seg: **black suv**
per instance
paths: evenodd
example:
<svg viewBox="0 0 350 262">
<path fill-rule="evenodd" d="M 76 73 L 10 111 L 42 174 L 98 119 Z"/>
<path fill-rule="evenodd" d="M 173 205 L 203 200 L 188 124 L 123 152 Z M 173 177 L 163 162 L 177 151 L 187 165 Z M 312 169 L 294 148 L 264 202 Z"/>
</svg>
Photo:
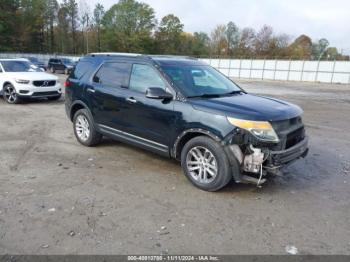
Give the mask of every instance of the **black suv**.
<svg viewBox="0 0 350 262">
<path fill-rule="evenodd" d="M 249 94 L 225 76 L 210 66 L 192 58 L 122 54 L 90 54 L 81 59 L 65 83 L 66 89 L 66 111 L 69 118 L 73 123 L 75 136 L 80 143 L 86 146 L 96 145 L 104 136 L 123 141 L 180 161 L 185 174 L 194 185 L 204 190 L 213 191 L 221 189 L 233 179 L 238 183 L 253 183 L 259 185 L 265 182 L 268 174 L 279 174 L 281 168 L 299 158 L 306 156 L 308 151 L 308 141 L 301 118 L 302 111 L 299 107 L 284 101 Z"/>
<path fill-rule="evenodd" d="M 65 58 L 53 58 L 49 59 L 48 66 L 47 65 L 48 70 L 52 73 L 55 73 L 56 71 L 60 71 L 66 74 L 70 74 L 73 69 L 75 65 L 75 64 L 71 59 Z"/>
</svg>

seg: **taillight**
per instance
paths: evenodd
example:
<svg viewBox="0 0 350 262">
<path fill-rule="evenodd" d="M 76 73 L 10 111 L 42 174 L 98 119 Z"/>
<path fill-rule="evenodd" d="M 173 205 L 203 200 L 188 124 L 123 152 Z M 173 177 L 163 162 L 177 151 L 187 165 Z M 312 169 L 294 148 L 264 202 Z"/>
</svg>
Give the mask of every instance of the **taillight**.
<svg viewBox="0 0 350 262">
<path fill-rule="evenodd" d="M 64 83 L 64 87 L 66 87 L 66 88 L 71 86 L 71 82 L 68 80 L 67 79 Z"/>
</svg>

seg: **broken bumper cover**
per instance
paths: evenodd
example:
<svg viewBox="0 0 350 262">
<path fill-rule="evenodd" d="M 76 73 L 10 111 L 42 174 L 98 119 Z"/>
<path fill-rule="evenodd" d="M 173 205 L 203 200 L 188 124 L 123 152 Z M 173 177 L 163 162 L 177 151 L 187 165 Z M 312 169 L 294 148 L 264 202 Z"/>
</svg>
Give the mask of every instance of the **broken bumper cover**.
<svg viewBox="0 0 350 262">
<path fill-rule="evenodd" d="M 289 164 L 297 159 L 306 157 L 308 153 L 308 137 L 305 137 L 304 139 L 297 144 L 292 147 L 285 150 L 279 151 L 270 151 L 269 154 L 268 158 L 264 165 L 264 167 L 268 169 L 271 168 L 279 168 Z"/>
</svg>

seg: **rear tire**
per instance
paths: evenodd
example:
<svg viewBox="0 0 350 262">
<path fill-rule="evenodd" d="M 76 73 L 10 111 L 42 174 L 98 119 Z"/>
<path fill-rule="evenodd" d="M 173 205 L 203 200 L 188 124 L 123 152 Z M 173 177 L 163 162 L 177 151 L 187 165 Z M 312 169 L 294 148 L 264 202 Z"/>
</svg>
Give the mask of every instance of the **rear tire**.
<svg viewBox="0 0 350 262">
<path fill-rule="evenodd" d="M 18 96 L 15 87 L 11 84 L 6 84 L 3 89 L 3 97 L 6 102 L 10 104 L 17 104 L 21 102 L 21 100 Z"/>
<path fill-rule="evenodd" d="M 101 141 L 102 137 L 103 136 L 99 133 L 98 133 L 94 125 L 94 122 L 90 115 L 86 109 L 79 109 L 75 114 L 73 120 L 74 133 L 79 143 L 80 143 L 85 146 L 91 147 L 96 145 Z"/>
<path fill-rule="evenodd" d="M 224 150 L 221 145 L 210 138 L 205 136 L 200 136 L 192 139 L 186 143 L 181 153 L 181 165 L 186 176 L 194 186 L 206 191 L 214 192 L 219 190 L 228 184 L 232 179 L 232 175 L 229 160 Z"/>
</svg>

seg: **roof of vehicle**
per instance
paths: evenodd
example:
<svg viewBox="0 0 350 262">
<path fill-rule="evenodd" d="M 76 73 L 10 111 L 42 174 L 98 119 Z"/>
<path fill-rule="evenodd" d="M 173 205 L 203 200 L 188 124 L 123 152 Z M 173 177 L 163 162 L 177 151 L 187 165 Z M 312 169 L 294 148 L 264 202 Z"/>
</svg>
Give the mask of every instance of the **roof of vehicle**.
<svg viewBox="0 0 350 262">
<path fill-rule="evenodd" d="M 28 59 L 24 58 L 17 58 L 13 59 L 0 59 L 0 63 L 2 61 L 27 61 L 28 63 Z"/>
<path fill-rule="evenodd" d="M 107 60 L 111 60 L 114 58 L 121 58 L 126 59 L 131 58 L 138 59 L 146 61 L 152 61 L 157 64 L 161 66 L 178 65 L 176 66 L 195 65 L 204 65 L 206 64 L 200 61 L 195 58 L 187 56 L 163 55 L 148 55 L 133 53 L 92 53 L 85 56 L 88 57 L 97 57 L 101 58 L 106 57 L 110 58 Z"/>
</svg>

